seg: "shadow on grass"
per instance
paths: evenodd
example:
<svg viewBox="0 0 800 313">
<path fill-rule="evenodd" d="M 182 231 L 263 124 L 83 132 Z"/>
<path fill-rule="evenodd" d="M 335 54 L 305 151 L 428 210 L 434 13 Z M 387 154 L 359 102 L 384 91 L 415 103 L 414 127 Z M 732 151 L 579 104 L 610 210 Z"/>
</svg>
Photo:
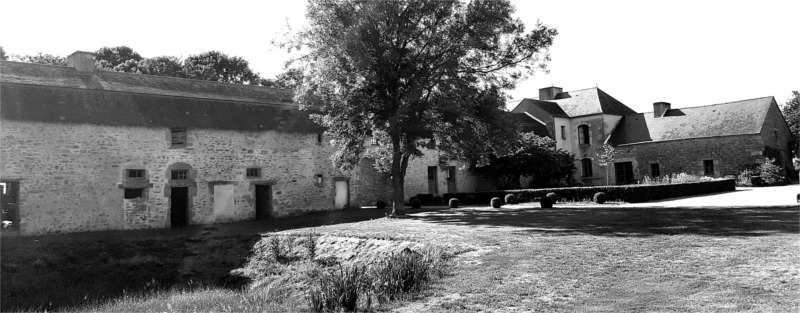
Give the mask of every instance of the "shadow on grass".
<svg viewBox="0 0 800 313">
<path fill-rule="evenodd" d="M 797 207 L 787 208 L 771 208 L 739 209 L 710 208 L 704 209 L 650 208 L 646 209 L 622 208 L 594 209 L 571 208 L 500 210 L 451 210 L 422 214 L 417 214 L 412 217 L 425 222 L 448 224 L 493 226 L 502 227 L 508 226 L 521 228 L 522 232 L 536 233 L 563 234 L 582 233 L 603 236 L 644 236 L 670 234 L 691 234 L 713 236 L 763 236 L 784 233 L 800 233 L 800 211 Z"/>
<path fill-rule="evenodd" d="M 151 294 L 160 290 L 206 288 L 239 289 L 248 281 L 228 274 L 231 270 L 241 267 L 247 260 L 255 243 L 261 239 L 262 233 L 315 226 L 356 222 L 385 217 L 391 210 L 348 210 L 319 212 L 301 216 L 254 221 L 188 227 L 176 229 L 160 229 L 92 232 L 25 237 L 3 237 L 0 246 L 0 311 L 43 311 L 66 310 L 88 304 L 105 302 L 128 295 Z M 432 210 L 408 210 L 413 213 Z"/>
</svg>

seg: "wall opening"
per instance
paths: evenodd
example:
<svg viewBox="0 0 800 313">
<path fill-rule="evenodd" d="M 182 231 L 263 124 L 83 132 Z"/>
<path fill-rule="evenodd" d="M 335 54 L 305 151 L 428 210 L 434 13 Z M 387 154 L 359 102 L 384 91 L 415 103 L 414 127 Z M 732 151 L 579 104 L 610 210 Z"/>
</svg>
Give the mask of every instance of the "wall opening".
<svg viewBox="0 0 800 313">
<path fill-rule="evenodd" d="M 335 192 L 334 207 L 337 209 L 346 209 L 349 205 L 349 180 L 340 179 L 335 181 Z"/>
<path fill-rule="evenodd" d="M 438 194 L 438 174 L 437 176 L 438 167 L 436 166 L 429 166 L 428 169 L 428 193 L 431 194 Z"/>
<path fill-rule="evenodd" d="M 19 214 L 19 205 L 18 201 L 19 197 L 19 182 L 15 181 L 4 181 L 0 183 L 0 210 L 2 210 L 2 234 L 18 234 L 20 225 Z"/>
<path fill-rule="evenodd" d="M 170 206 L 170 215 L 171 227 L 175 228 L 178 227 L 185 227 L 188 223 L 188 211 L 189 189 L 188 187 L 171 187 Z"/>
<path fill-rule="evenodd" d="M 615 166 L 616 181 L 618 185 L 631 184 L 634 180 L 633 173 L 633 169 L 632 162 L 620 162 L 614 164 Z"/>
<path fill-rule="evenodd" d="M 266 220 L 270 218 L 272 214 L 272 185 L 255 185 L 255 220 Z"/>
</svg>

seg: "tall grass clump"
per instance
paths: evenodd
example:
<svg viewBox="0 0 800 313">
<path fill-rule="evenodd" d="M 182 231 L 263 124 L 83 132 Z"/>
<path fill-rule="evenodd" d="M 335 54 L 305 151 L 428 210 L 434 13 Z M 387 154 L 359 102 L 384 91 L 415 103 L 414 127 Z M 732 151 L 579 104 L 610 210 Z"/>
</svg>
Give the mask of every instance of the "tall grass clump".
<svg viewBox="0 0 800 313">
<path fill-rule="evenodd" d="M 309 303 L 313 311 L 317 312 L 321 312 L 325 310 L 332 311 L 355 311 L 357 308 L 359 297 L 363 296 L 367 301 L 366 307 L 372 306 L 369 300 L 371 295 L 368 291 L 368 279 L 366 270 L 361 265 L 339 265 L 338 269 L 333 270 L 319 276 L 316 280 L 311 282 L 308 295 Z"/>
</svg>

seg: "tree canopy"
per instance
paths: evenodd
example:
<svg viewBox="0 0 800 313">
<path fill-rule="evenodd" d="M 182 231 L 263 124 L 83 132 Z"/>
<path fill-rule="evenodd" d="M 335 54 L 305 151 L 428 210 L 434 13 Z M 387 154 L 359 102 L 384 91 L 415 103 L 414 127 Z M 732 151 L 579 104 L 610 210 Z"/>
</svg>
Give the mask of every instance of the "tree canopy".
<svg viewBox="0 0 800 313">
<path fill-rule="evenodd" d="M 791 132 L 791 136 L 790 148 L 794 153 L 795 156 L 800 156 L 799 146 L 798 140 L 800 140 L 800 92 L 794 90 L 791 97 L 787 101 L 782 108 L 783 114 Z"/>
<path fill-rule="evenodd" d="M 67 61 L 66 57 L 59 56 L 50 54 L 46 54 L 39 52 L 35 55 L 23 55 L 21 56 L 17 55 L 13 55 L 12 58 L 16 61 L 32 63 L 39 64 L 44 64 L 65 66 L 67 65 Z"/>
<path fill-rule="evenodd" d="M 258 74 L 254 73 L 249 67 L 249 62 L 240 57 L 235 56 L 231 57 L 224 53 L 217 51 L 208 51 L 195 55 L 191 55 L 184 60 L 183 69 L 186 78 L 194 79 L 207 80 L 222 82 L 257 85 L 260 81 Z"/>
<path fill-rule="evenodd" d="M 128 72 L 135 72 L 139 62 L 143 59 L 139 53 L 135 52 L 132 48 L 125 46 L 118 46 L 116 47 L 102 47 L 94 52 L 95 58 L 95 64 L 96 68 L 109 71 Z"/>
<path fill-rule="evenodd" d="M 404 180 L 409 158 L 421 155 L 423 147 L 432 139 L 436 141 L 442 157 L 448 159 L 479 157 L 500 148 L 500 144 L 514 135 L 502 111 L 505 103 L 504 89 L 513 88 L 517 81 L 543 67 L 549 59 L 548 49 L 557 31 L 538 22 L 529 32 L 521 20 L 513 17 L 514 7 L 507 1 L 409 1 L 310 0 L 307 9 L 308 27 L 300 31 L 286 43 L 288 47 L 298 47 L 303 55 L 295 60 L 305 75 L 296 93 L 298 102 L 321 109 L 314 117 L 336 141 L 333 162 L 343 169 L 352 169 L 364 155 L 366 137 L 373 135 L 385 138 L 386 152 L 390 154 L 393 191 L 393 214 L 403 215 Z"/>
<path fill-rule="evenodd" d="M 490 178 L 502 180 L 502 189 L 510 189 L 519 188 L 520 177 L 532 177 L 530 188 L 537 188 L 550 187 L 565 183 L 569 183 L 575 170 L 574 155 L 563 150 L 556 150 L 556 142 L 550 138 L 538 136 L 531 132 L 521 134 L 518 139 L 510 146 L 507 154 L 498 156 L 493 154 L 488 157 L 488 164 L 483 166 L 473 164 L 470 169 L 476 173 Z"/>
<path fill-rule="evenodd" d="M 1 45 L 0 47 L 0 60 L 7 60 L 8 58 L 4 49 Z"/>
</svg>

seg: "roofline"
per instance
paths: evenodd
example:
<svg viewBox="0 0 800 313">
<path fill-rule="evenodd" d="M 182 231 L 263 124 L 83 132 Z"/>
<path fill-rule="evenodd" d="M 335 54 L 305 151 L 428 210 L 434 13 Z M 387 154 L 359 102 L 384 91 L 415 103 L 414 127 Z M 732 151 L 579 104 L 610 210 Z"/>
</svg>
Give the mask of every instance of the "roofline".
<svg viewBox="0 0 800 313">
<path fill-rule="evenodd" d="M 698 108 L 714 106 L 721 105 L 733 104 L 733 103 L 749 101 L 761 99 L 772 98 L 773 98 L 774 101 L 774 96 L 763 96 L 765 97 L 760 97 L 748 99 L 739 100 L 726 102 L 707 105 L 695 106 L 689 107 L 671 108 L 671 110 L 680 109 L 685 109 Z M 636 113 L 637 114 L 653 113 L 655 111 L 644 111 L 646 112 Z M 627 114 L 630 115 L 636 115 L 634 114 Z"/>
<path fill-rule="evenodd" d="M 210 98 L 169 95 L 150 93 L 133 92 L 127 91 L 107 90 L 103 89 L 81 88 L 35 84 L 30 84 L 14 82 L 3 82 L 3 84 L 21 85 L 65 89 L 71 89 L 89 91 L 95 91 L 128 94 L 148 95 L 149 96 L 166 97 L 190 99 L 195 99 L 213 101 L 219 101 L 246 104 L 265 105 L 278 106 L 290 108 L 295 108 L 299 109 L 302 104 L 294 102 L 291 104 L 284 103 L 262 102 L 234 100 Z"/>
<path fill-rule="evenodd" d="M 616 146 L 618 147 L 631 146 L 635 145 L 646 144 L 650 144 L 668 142 L 687 140 L 702 139 L 715 138 L 730 137 L 741 136 L 745 136 L 760 135 L 760 131 L 755 133 L 739 134 L 732 135 L 728 135 L 708 136 L 696 137 L 677 139 L 662 140 L 654 141 L 647 141 L 632 143 L 620 144 Z"/>
<path fill-rule="evenodd" d="M 284 90 L 293 91 L 293 89 L 273 87 L 252 85 L 240 84 L 223 82 L 208 80 L 186 78 L 165 76 L 137 73 L 122 72 L 114 71 L 110 71 L 102 69 L 97 69 L 99 70 L 93 73 L 109 73 L 127 75 L 143 75 L 147 77 L 159 77 L 159 79 L 171 79 L 175 80 L 196 81 L 228 85 L 254 87 L 271 89 L 280 90 Z M 41 66 L 56 67 L 66 69 L 73 69 L 75 67 L 58 65 L 49 64 L 29 63 L 31 62 L 11 61 L 5 60 L 1 62 L 4 63 L 8 62 L 27 65 Z"/>
<path fill-rule="evenodd" d="M 546 123 L 540 120 L 531 114 L 527 112 L 523 112 L 524 114 L 533 119 L 537 122 L 541 124 L 546 126 Z"/>
</svg>

